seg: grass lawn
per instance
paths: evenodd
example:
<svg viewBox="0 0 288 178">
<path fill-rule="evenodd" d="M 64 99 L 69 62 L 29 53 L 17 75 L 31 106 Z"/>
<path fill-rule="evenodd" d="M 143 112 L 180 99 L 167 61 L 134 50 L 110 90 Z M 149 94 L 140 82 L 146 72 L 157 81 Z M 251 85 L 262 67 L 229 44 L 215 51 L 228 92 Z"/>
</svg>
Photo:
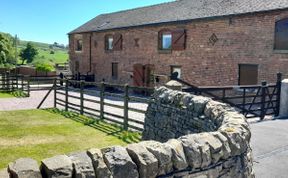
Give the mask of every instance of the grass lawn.
<svg viewBox="0 0 288 178">
<path fill-rule="evenodd" d="M 130 142 L 138 142 L 140 136 L 138 133 L 134 133 L 123 131 L 119 128 L 103 122 L 91 120 L 90 118 L 84 117 L 76 114 L 50 109 L 52 110 L 35 110 L 13 111 L 4 111 L 0 112 L 0 169 L 5 168 L 9 162 L 13 161 L 21 157 L 30 157 L 39 161 L 46 158 L 59 154 L 69 153 L 70 152 L 92 148 L 101 148 L 113 145 L 125 145 Z"/>
<path fill-rule="evenodd" d="M 12 94 L 3 92 L 0 92 L 0 98 L 10 98 L 14 97 Z"/>
</svg>

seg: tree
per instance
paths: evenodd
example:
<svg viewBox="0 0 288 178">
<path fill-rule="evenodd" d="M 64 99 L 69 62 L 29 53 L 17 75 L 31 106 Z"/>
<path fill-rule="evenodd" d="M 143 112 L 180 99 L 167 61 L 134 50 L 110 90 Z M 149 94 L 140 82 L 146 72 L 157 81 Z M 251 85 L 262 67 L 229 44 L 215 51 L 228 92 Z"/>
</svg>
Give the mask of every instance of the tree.
<svg viewBox="0 0 288 178">
<path fill-rule="evenodd" d="M 15 64 L 15 59 L 13 45 L 13 38 L 10 34 L 0 33 L 0 66 L 7 67 L 12 66 L 10 65 Z"/>
<path fill-rule="evenodd" d="M 25 49 L 24 49 L 20 52 L 20 56 L 22 60 L 22 66 L 26 60 L 28 62 L 26 63 L 31 63 L 34 59 L 37 54 L 38 54 L 38 50 L 29 42 L 28 42 Z"/>
</svg>

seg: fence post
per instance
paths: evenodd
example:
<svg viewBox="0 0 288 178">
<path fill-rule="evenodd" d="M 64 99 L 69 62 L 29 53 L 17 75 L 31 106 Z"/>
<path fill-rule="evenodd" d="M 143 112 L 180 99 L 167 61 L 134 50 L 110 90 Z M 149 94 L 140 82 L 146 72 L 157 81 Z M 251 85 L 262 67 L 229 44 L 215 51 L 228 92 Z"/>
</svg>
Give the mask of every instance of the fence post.
<svg viewBox="0 0 288 178">
<path fill-rule="evenodd" d="M 10 77 L 9 72 L 6 72 L 6 90 L 9 91 L 10 91 L 10 80 L 9 82 Z"/>
<path fill-rule="evenodd" d="M 276 88 L 277 92 L 277 94 L 276 98 L 277 96 L 276 101 L 277 99 L 276 104 L 276 111 L 275 116 L 279 116 L 280 110 L 280 103 L 281 91 L 282 77 L 282 73 L 277 73 L 277 81 L 276 85 L 277 89 Z"/>
<path fill-rule="evenodd" d="M 83 115 L 84 113 L 84 107 L 83 109 L 84 105 L 84 82 L 82 79 L 80 82 L 80 114 Z"/>
<path fill-rule="evenodd" d="M 20 89 L 19 88 L 19 87 L 18 84 L 19 86 L 18 82 L 19 78 L 18 79 L 18 74 L 16 74 L 16 90 Z"/>
<path fill-rule="evenodd" d="M 6 73 L 3 73 L 2 76 L 2 88 L 5 92 L 6 88 Z"/>
<path fill-rule="evenodd" d="M 27 76 L 27 94 L 29 98 L 30 96 L 30 78 L 31 77 Z M 24 75 L 23 78 L 24 80 Z"/>
<path fill-rule="evenodd" d="M 58 79 L 54 78 L 54 85 L 53 83 L 54 89 L 54 108 L 58 107 L 57 106 L 56 99 L 57 101 L 57 80 Z"/>
<path fill-rule="evenodd" d="M 19 75 L 21 80 L 21 89 L 19 90 L 24 91 L 24 76 L 23 75 Z"/>
<path fill-rule="evenodd" d="M 104 121 L 104 97 L 105 87 L 105 83 L 103 82 L 101 82 L 100 91 L 100 119 L 103 119 Z"/>
<path fill-rule="evenodd" d="M 128 130 L 128 125 L 129 127 L 128 122 L 128 118 L 129 120 L 128 116 L 129 102 L 129 88 L 128 84 L 125 84 L 124 89 L 124 130 Z"/>
<path fill-rule="evenodd" d="M 68 111 L 68 81 L 69 80 L 65 79 L 65 111 Z"/>
<path fill-rule="evenodd" d="M 265 104 L 266 100 L 266 97 L 267 83 L 265 80 L 263 83 L 262 81 L 261 90 L 261 109 L 260 118 L 262 121 L 265 117 L 266 113 L 266 107 L 265 109 L 266 103 Z"/>
</svg>

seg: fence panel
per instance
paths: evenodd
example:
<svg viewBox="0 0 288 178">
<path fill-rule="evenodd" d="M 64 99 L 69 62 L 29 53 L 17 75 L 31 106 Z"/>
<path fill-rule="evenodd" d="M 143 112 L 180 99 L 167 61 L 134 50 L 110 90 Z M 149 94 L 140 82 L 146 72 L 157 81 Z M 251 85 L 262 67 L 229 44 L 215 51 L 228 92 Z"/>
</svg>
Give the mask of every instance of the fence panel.
<svg viewBox="0 0 288 178">
<path fill-rule="evenodd" d="M 59 108 L 72 111 L 89 116 L 94 117 L 113 123 L 120 125 L 126 130 L 131 129 L 139 131 L 143 131 L 145 114 L 148 104 L 150 100 L 150 95 L 153 93 L 154 89 L 152 88 L 132 87 L 127 85 L 119 85 L 104 83 L 86 82 L 82 81 L 66 80 L 62 80 L 56 79 L 54 83 L 55 97 L 54 105 Z"/>
<path fill-rule="evenodd" d="M 276 84 L 266 84 L 268 83 L 263 81 L 261 85 L 239 86 L 213 86 L 197 87 L 190 84 L 180 79 L 174 78 L 173 79 L 187 86 L 189 86 L 183 90 L 197 95 L 202 95 L 213 98 L 212 99 L 226 103 L 237 109 L 247 117 L 245 118 L 250 118 L 259 117 L 262 121 L 266 115 L 273 115 L 278 116 L 279 114 L 280 99 L 281 85 L 282 74 L 278 72 L 277 76 L 277 80 Z"/>
</svg>

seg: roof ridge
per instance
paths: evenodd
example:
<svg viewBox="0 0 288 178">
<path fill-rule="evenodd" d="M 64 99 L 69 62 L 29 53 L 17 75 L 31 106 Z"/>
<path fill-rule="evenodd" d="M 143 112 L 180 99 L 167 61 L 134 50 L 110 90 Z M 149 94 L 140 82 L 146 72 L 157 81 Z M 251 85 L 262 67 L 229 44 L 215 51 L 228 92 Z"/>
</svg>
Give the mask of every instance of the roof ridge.
<svg viewBox="0 0 288 178">
<path fill-rule="evenodd" d="M 160 6 L 168 4 L 171 4 L 182 1 L 184 0 L 175 0 L 168 2 L 164 2 L 157 4 L 152 5 L 148 5 L 140 7 L 138 7 L 130 9 L 122 10 L 109 13 L 104 13 L 99 15 L 111 15 L 121 13 L 132 11 L 135 11 L 136 10 L 148 8 Z"/>
</svg>

